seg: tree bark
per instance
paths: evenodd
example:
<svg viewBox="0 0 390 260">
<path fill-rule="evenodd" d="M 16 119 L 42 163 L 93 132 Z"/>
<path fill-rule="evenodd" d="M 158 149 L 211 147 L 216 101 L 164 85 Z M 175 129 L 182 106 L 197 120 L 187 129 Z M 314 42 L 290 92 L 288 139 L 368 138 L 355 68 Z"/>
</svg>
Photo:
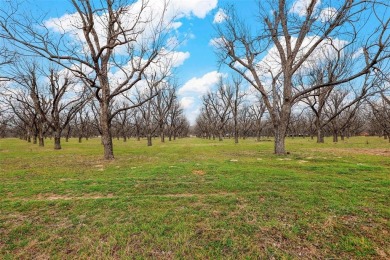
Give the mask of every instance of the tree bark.
<svg viewBox="0 0 390 260">
<path fill-rule="evenodd" d="M 338 142 L 338 135 L 337 131 L 334 131 L 333 136 L 333 142 L 337 142 L 336 143 Z"/>
<path fill-rule="evenodd" d="M 281 126 L 279 126 L 274 129 L 275 133 L 275 154 L 279 155 L 283 155 L 286 154 L 285 142 L 286 134 L 286 130 L 283 130 Z"/>
<path fill-rule="evenodd" d="M 321 126 L 317 127 L 317 143 L 324 143 L 324 137 L 323 132 L 321 127 L 319 127 Z"/>
<path fill-rule="evenodd" d="M 100 122 L 102 133 L 102 137 L 101 135 L 104 152 L 104 159 L 107 160 L 112 160 L 114 159 L 113 146 L 111 130 L 110 125 L 109 108 L 109 104 L 108 99 L 106 103 L 103 99 L 103 101 L 99 103 L 101 107 Z"/>
<path fill-rule="evenodd" d="M 61 131 L 59 131 L 58 128 L 54 135 L 54 149 L 56 150 L 60 150 L 62 148 L 61 145 Z"/>
<path fill-rule="evenodd" d="M 152 146 L 152 135 L 148 134 L 147 137 L 147 146 Z"/>
<path fill-rule="evenodd" d="M 38 142 L 40 147 L 44 147 L 44 138 L 40 136 L 39 135 Z"/>
<path fill-rule="evenodd" d="M 274 125 L 274 139 L 275 137 L 274 144 L 274 153 L 278 155 L 284 155 L 286 154 L 285 147 L 285 139 L 287 130 L 287 126 L 288 122 L 287 123 L 283 122 L 279 122 L 279 124 Z"/>
<path fill-rule="evenodd" d="M 218 135 L 219 141 L 223 141 L 222 134 L 222 129 L 220 129 L 218 133 Z"/>
</svg>

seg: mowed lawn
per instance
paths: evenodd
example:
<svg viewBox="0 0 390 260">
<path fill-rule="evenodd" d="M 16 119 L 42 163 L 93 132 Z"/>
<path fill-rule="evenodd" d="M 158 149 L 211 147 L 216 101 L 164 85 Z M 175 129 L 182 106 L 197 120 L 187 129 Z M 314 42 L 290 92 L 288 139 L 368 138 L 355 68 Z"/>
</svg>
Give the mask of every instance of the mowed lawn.
<svg viewBox="0 0 390 260">
<path fill-rule="evenodd" d="M 253 139 L 241 140 L 237 146 L 231 138 L 223 141 L 189 138 L 163 143 L 156 138 L 152 147 L 146 147 L 146 141 L 129 140 L 125 143 L 121 140 L 114 140 L 116 160 L 110 162 L 102 161 L 102 147 L 98 138 L 78 143 L 76 139 L 63 143 L 63 150 L 53 151 L 51 140 L 47 139 L 45 149 L 18 139 L 0 139 L 0 259 L 69 259 L 73 258 L 106 259 L 240 259 L 271 258 L 300 259 L 304 258 L 363 259 L 390 259 L 390 143 L 378 137 L 354 137 L 335 144 L 326 138 L 325 144 L 318 144 L 309 138 L 287 139 L 288 156 L 273 156 L 273 142 L 269 141 L 257 142 Z"/>
</svg>

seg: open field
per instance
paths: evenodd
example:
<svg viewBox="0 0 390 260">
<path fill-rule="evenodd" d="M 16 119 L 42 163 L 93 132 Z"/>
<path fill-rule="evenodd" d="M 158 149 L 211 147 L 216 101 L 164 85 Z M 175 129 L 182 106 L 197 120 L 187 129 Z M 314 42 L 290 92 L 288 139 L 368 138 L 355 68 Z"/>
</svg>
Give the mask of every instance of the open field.
<svg viewBox="0 0 390 260">
<path fill-rule="evenodd" d="M 91 258 L 109 259 L 130 257 L 138 259 L 148 258 L 161 259 L 183 258 L 198 259 L 285 258 L 390 259 L 390 143 L 377 137 L 357 137 L 335 144 L 326 138 L 325 144 L 316 144 L 314 140 L 300 138 L 288 139 L 287 146 L 290 155 L 279 157 L 272 154 L 273 144 L 268 141 L 241 140 L 237 146 L 229 138 L 222 142 L 190 138 L 163 143 L 156 139 L 153 147 L 146 147 L 146 141 L 114 141 L 116 158 L 113 162 L 102 161 L 102 149 L 97 138 L 78 144 L 75 139 L 63 144 L 63 150 L 55 151 L 48 139 L 45 149 L 18 139 L 0 139 L 0 259 Z"/>
</svg>

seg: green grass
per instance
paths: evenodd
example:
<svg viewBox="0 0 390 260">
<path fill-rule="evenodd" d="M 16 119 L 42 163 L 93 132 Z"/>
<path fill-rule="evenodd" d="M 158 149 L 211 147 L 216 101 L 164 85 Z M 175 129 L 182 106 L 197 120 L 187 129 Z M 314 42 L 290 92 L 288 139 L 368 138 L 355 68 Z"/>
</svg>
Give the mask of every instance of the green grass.
<svg viewBox="0 0 390 260">
<path fill-rule="evenodd" d="M 63 144 L 63 150 L 54 151 L 48 139 L 45 149 L 17 139 L 0 139 L 0 259 L 52 258 L 80 258 L 189 259 L 247 259 L 266 258 L 299 259 L 305 258 L 370 259 L 390 259 L 390 144 L 382 139 L 373 137 L 358 137 L 335 144 L 329 138 L 324 145 L 307 138 L 288 139 L 286 144 L 291 154 L 283 157 L 272 155 L 273 142 L 256 142 L 252 139 L 243 140 L 237 145 L 227 138 L 224 142 L 191 138 L 162 143 L 157 138 L 152 147 L 146 147 L 146 141 L 114 141 L 116 159 L 110 163 L 102 160 L 102 149 L 98 138 L 78 144 L 75 139 Z"/>
</svg>

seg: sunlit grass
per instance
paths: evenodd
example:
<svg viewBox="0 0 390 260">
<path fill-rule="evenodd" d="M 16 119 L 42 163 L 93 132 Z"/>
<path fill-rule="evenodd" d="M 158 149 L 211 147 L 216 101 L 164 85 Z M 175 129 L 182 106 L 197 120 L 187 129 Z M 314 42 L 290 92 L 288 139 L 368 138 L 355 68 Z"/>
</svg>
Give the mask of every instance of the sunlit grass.
<svg viewBox="0 0 390 260">
<path fill-rule="evenodd" d="M 317 144 L 309 138 L 287 139 L 288 156 L 272 155 L 273 145 L 272 141 L 241 140 L 237 146 L 231 138 L 223 141 L 189 138 L 163 143 L 156 138 L 152 147 L 147 147 L 146 142 L 114 140 L 116 158 L 113 162 L 102 161 L 102 148 L 98 138 L 78 143 L 75 139 L 63 144 L 63 150 L 54 151 L 48 138 L 45 149 L 17 139 L 0 139 L 0 258 L 123 258 L 155 258 L 160 259 L 183 258 L 316 258 L 390 258 L 390 146 L 387 141 L 376 137 L 361 137 L 347 139 L 336 144 L 327 139 L 325 144 Z"/>
</svg>

